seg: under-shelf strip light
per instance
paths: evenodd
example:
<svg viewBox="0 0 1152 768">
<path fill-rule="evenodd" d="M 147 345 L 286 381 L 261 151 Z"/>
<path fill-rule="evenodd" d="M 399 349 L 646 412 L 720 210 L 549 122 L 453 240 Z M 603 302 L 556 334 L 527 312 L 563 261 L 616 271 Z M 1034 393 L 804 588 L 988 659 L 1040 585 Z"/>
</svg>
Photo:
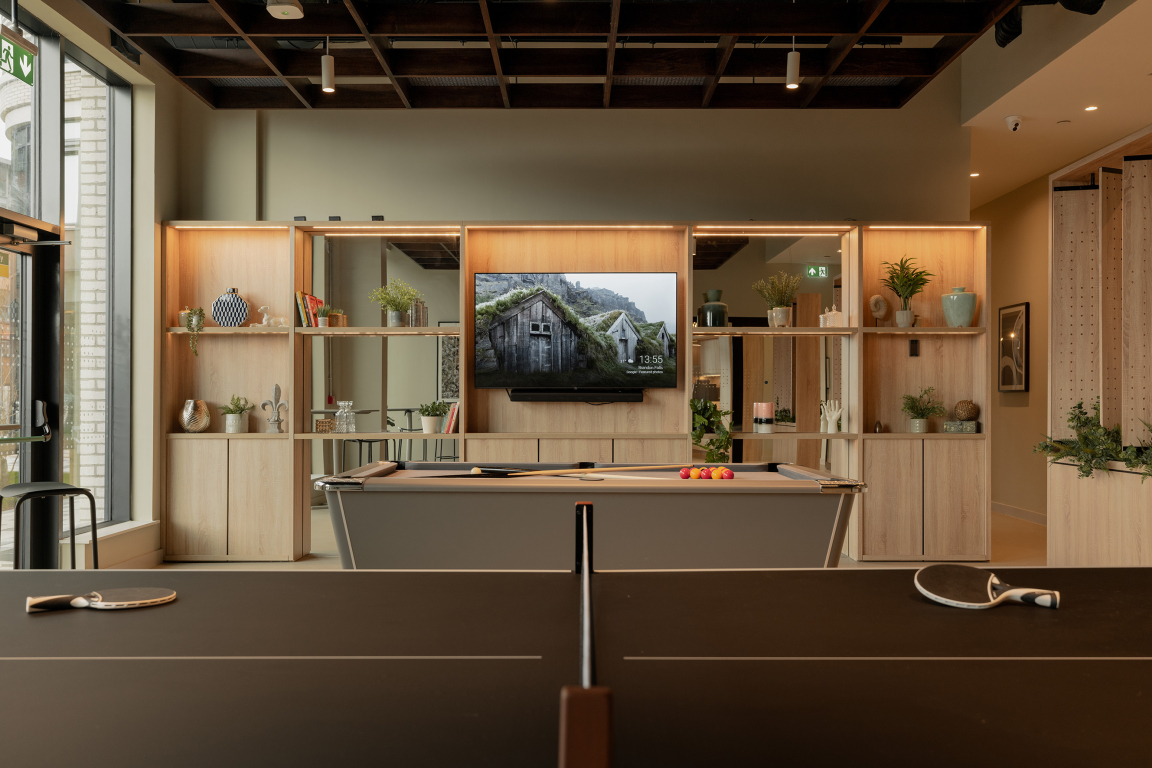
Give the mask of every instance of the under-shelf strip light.
<svg viewBox="0 0 1152 768">
<path fill-rule="evenodd" d="M 700 224 L 694 228 L 698 230 L 703 229 L 725 229 L 744 230 L 767 229 L 785 229 L 792 230 L 809 229 L 818 230 L 822 229 L 827 230 L 835 230 L 848 231 L 852 228 L 842 225 L 815 225 L 793 224 L 765 225 L 716 225 Z"/>
<path fill-rule="evenodd" d="M 594 224 L 584 225 L 500 225 L 467 225 L 465 229 L 490 230 L 527 230 L 531 229 L 550 230 L 572 229 L 585 230 L 658 230 L 679 228 L 678 225 L 598 225 Z"/>
<path fill-rule="evenodd" d="M 976 230 L 985 229 L 982 225 L 973 226 L 969 225 L 965 226 L 961 226 L 925 225 L 869 225 L 867 229 L 900 230 Z"/>
<path fill-rule="evenodd" d="M 842 237 L 841 233 L 830 232 L 754 232 L 732 231 L 734 232 L 718 232 L 714 233 L 702 232 L 695 233 L 696 238 L 725 236 L 729 237 L 733 236 L 748 237 Z"/>
<path fill-rule="evenodd" d="M 280 230 L 287 230 L 288 226 L 268 226 L 246 225 L 175 225 L 173 229 L 182 230 Z"/>
</svg>

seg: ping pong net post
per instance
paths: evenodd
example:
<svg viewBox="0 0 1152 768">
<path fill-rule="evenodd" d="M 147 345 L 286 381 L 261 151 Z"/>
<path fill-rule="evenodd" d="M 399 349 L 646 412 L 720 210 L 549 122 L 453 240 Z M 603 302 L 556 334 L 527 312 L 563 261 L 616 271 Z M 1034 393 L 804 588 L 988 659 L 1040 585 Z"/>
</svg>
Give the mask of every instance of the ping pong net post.
<svg viewBox="0 0 1152 768">
<path fill-rule="evenodd" d="M 559 768 L 609 768 L 611 760 L 611 693 L 608 687 L 594 685 L 594 667 L 590 581 L 593 568 L 592 552 L 593 504 L 579 501 L 576 505 L 576 555 L 575 570 L 581 577 L 581 685 L 564 686 L 561 691 L 560 712 Z"/>
</svg>

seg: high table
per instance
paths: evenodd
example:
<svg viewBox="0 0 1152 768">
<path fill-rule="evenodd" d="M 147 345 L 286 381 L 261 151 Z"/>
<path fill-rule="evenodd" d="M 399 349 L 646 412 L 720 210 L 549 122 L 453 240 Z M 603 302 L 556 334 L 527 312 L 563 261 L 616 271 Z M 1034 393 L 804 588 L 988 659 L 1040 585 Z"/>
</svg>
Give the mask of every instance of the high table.
<svg viewBox="0 0 1152 768">
<path fill-rule="evenodd" d="M 333 473 L 344 472 L 343 449 L 343 443 L 344 439 L 357 439 L 353 437 L 345 438 L 340 438 L 334 436 L 330 438 L 332 443 Z M 338 412 L 337 409 L 311 409 L 312 415 L 325 414 L 334 414 Z M 379 409 L 356 409 L 351 412 L 358 415 L 370 414 L 379 412 Z M 353 434 L 351 433 L 328 433 L 332 435 L 341 434 Z"/>
</svg>

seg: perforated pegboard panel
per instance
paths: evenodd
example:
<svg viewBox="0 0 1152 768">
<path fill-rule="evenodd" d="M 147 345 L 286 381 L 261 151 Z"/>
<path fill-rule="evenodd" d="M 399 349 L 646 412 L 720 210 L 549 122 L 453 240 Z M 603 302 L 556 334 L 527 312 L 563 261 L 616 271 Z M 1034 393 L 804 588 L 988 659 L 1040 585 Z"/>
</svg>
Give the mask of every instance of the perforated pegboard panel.
<svg viewBox="0 0 1152 768">
<path fill-rule="evenodd" d="M 1123 194 L 1122 175 L 1114 169 L 1100 169 L 1100 242 L 1099 249 L 1100 271 L 1100 358 L 1101 380 L 1101 420 L 1104 425 L 1113 426 L 1122 422 L 1123 338 L 1123 278 L 1122 257 L 1123 235 Z"/>
<path fill-rule="evenodd" d="M 1123 344 L 1122 425 L 1125 443 L 1130 444 L 1149 439 L 1149 433 L 1140 420 L 1152 422 L 1152 345 L 1152 234 L 1152 156 L 1136 160 L 1125 159 L 1123 167 Z"/>
</svg>

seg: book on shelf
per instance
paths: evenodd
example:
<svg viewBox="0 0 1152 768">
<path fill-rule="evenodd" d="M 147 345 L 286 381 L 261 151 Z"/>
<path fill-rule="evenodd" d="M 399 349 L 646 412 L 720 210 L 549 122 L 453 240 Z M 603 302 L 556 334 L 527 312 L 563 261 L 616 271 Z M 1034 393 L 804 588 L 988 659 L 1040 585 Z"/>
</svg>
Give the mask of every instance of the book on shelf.
<svg viewBox="0 0 1152 768">
<path fill-rule="evenodd" d="M 443 432 L 445 434 L 451 434 L 455 431 L 458 414 L 459 404 L 458 402 L 451 404 L 449 413 L 445 421 L 445 424 Z"/>
<path fill-rule="evenodd" d="M 305 306 L 305 294 L 301 291 L 297 291 L 295 292 L 297 303 L 297 307 L 300 318 L 301 324 L 304 327 L 312 327 L 312 326 L 309 320 L 309 316 Z"/>
<path fill-rule="evenodd" d="M 325 303 L 314 295 L 306 294 L 310 317 L 313 327 L 319 327 L 317 310 Z"/>
</svg>

